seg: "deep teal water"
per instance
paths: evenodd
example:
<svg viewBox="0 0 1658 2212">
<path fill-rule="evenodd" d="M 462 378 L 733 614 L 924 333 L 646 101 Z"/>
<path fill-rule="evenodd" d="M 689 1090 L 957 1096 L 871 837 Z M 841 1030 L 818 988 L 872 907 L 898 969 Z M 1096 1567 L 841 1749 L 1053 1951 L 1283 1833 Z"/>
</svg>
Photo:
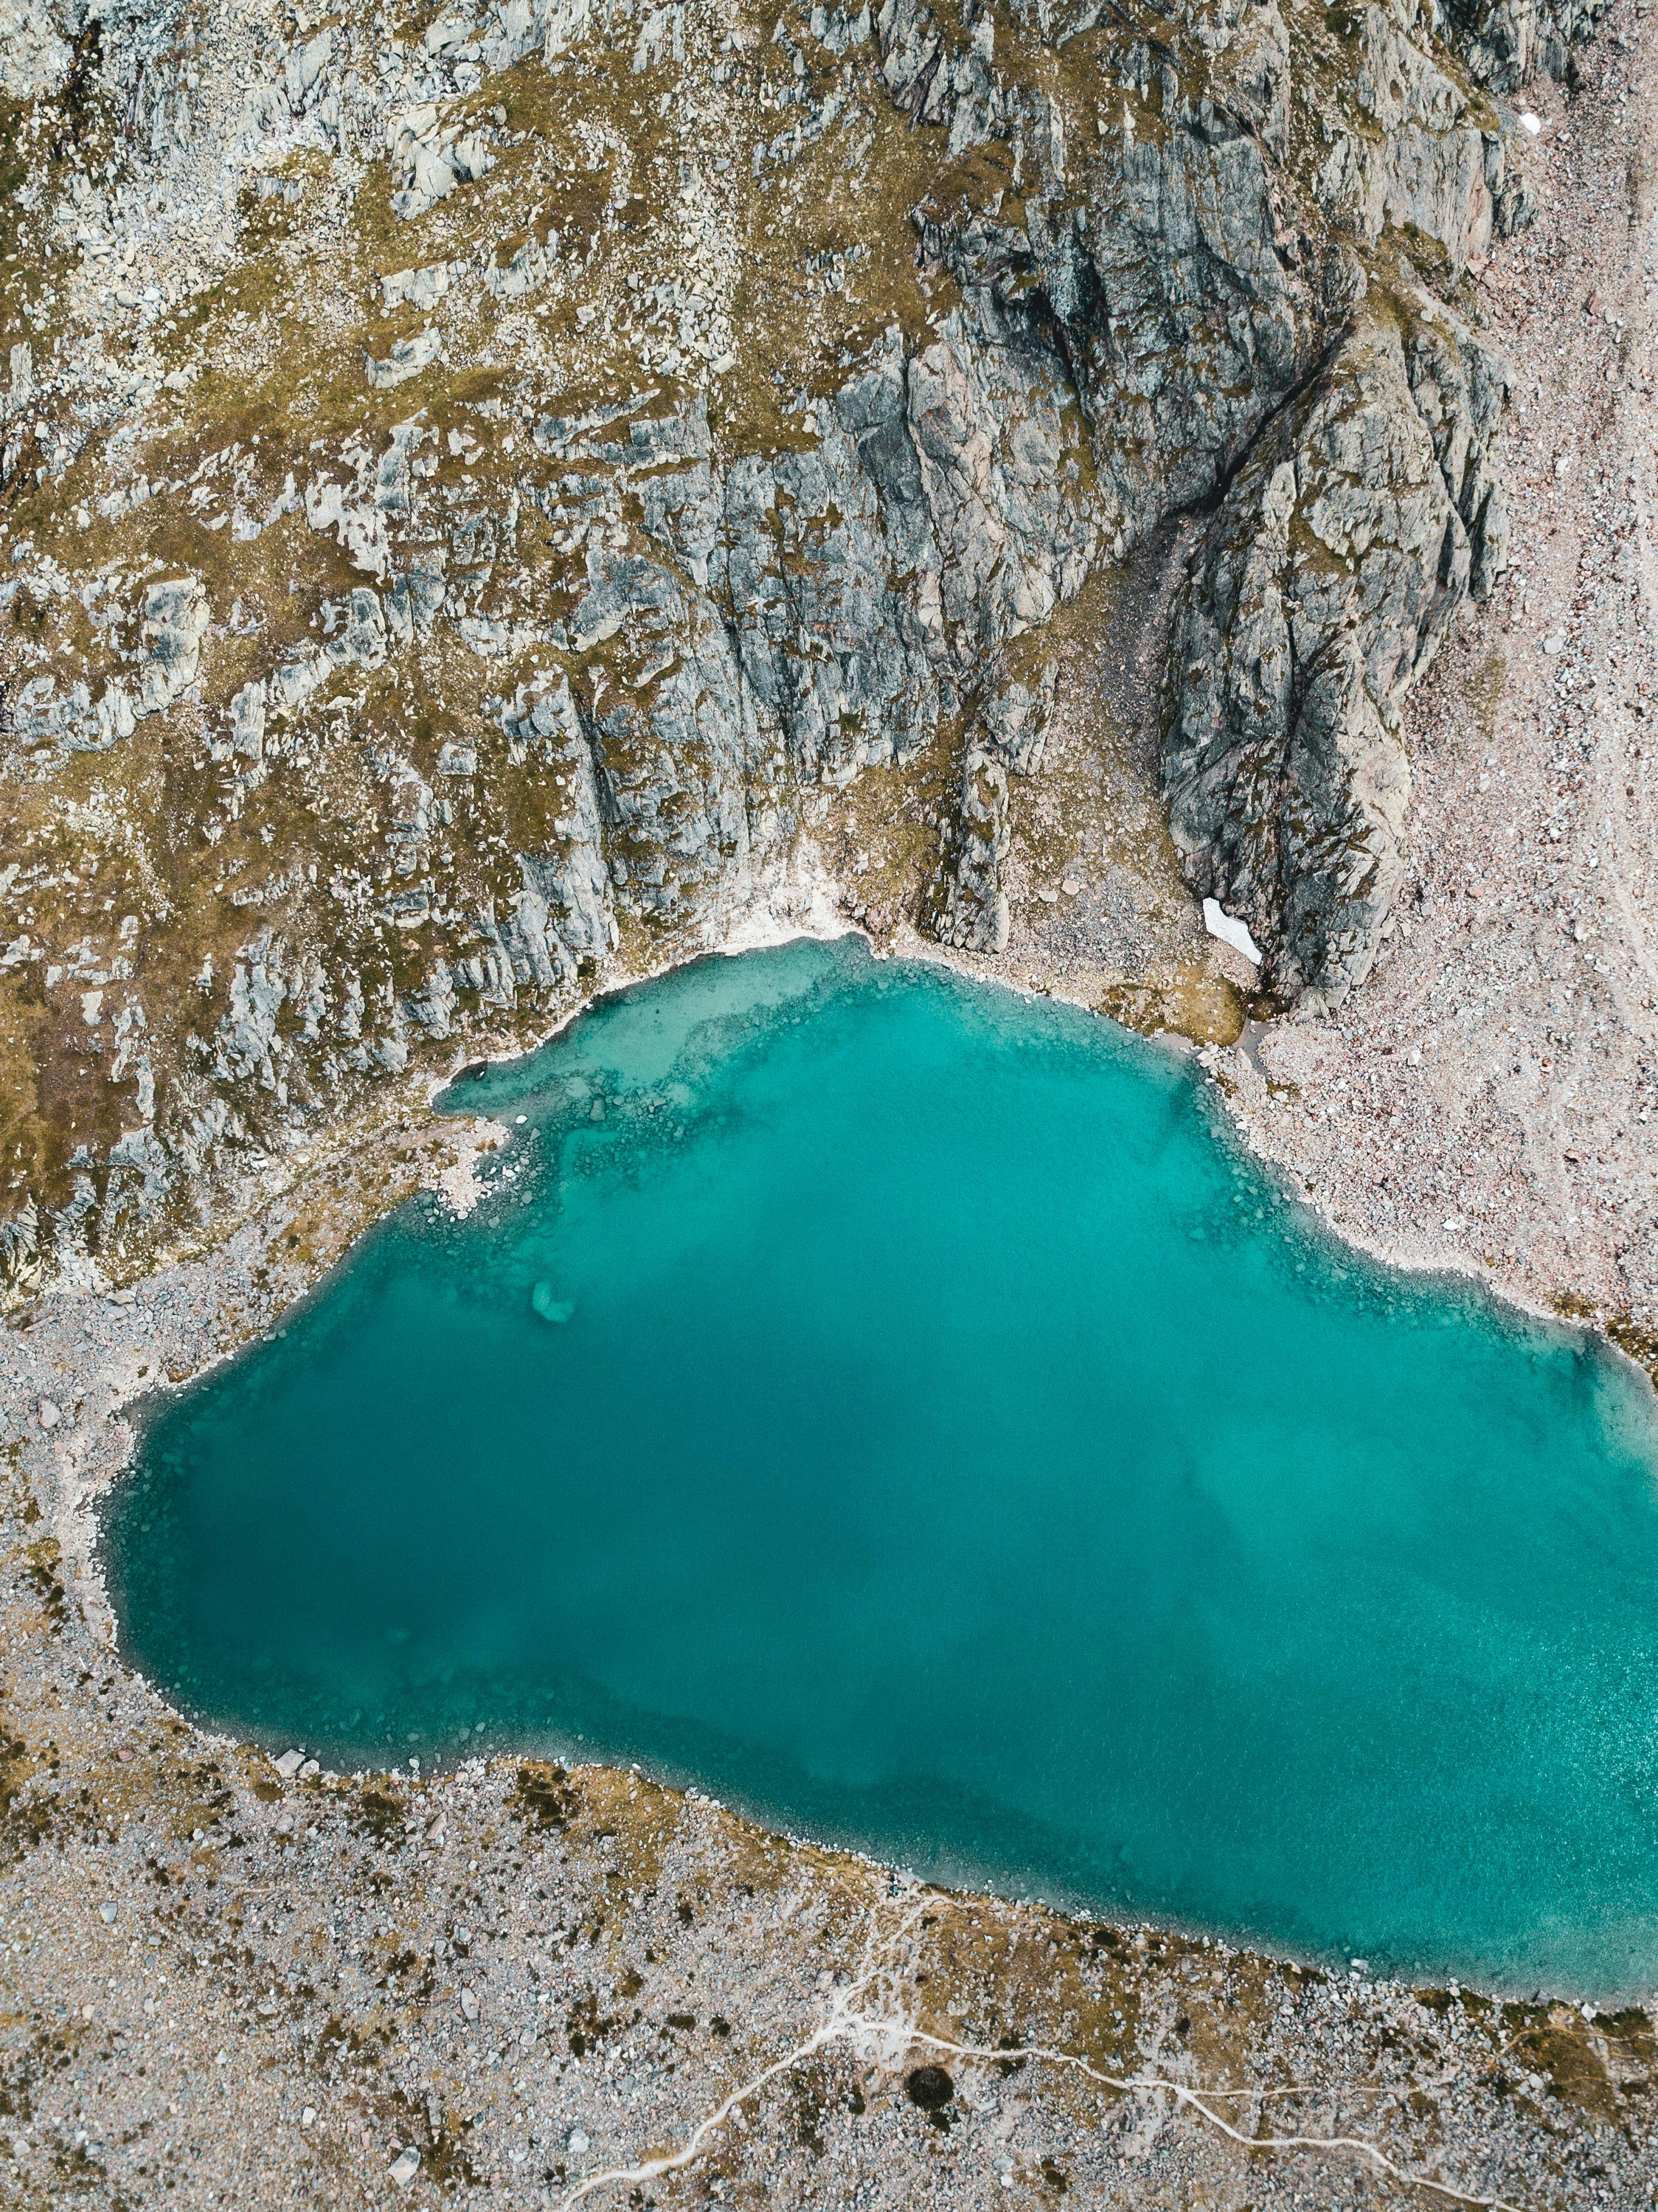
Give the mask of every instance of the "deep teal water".
<svg viewBox="0 0 1658 2212">
<path fill-rule="evenodd" d="M 600 1006 L 532 1059 L 455 1086 L 452 1109 L 525 1116 L 490 1195 L 464 1225 L 422 1201 L 374 1233 L 280 1334 L 156 1409 L 106 1518 L 105 1553 L 131 1656 L 189 1711 L 339 1765 L 505 1744 L 638 1759 L 786 1823 L 928 1871 L 1408 1971 L 1610 1996 L 1658 1984 L 1658 1430 L 1645 1382 L 1581 1334 L 1531 1324 L 1460 1285 L 1391 1275 L 1333 1244 L 1231 1143 L 1187 1063 L 1097 1018 L 871 957 L 850 942 L 708 961 Z"/>
</svg>

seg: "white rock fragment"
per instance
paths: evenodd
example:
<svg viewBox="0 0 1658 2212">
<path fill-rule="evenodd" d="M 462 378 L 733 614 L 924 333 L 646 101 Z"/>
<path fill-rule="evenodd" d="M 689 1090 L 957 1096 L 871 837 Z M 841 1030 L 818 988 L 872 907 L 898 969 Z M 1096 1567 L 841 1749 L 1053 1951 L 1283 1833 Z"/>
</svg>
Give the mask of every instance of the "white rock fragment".
<svg viewBox="0 0 1658 2212">
<path fill-rule="evenodd" d="M 61 1408 L 53 1401 L 48 1399 L 42 1399 L 38 1406 L 37 1418 L 39 1427 L 44 1431 L 50 1431 L 59 1425 L 63 1417 Z"/>
<path fill-rule="evenodd" d="M 440 127 L 435 104 L 422 103 L 393 116 L 386 125 L 386 143 L 395 167 L 408 180 L 392 199 L 392 211 L 404 220 L 416 220 L 452 191 L 458 181 L 478 182 L 494 165 L 495 158 L 485 140 L 476 131 L 446 139 Z"/>
<path fill-rule="evenodd" d="M 266 726 L 267 686 L 257 678 L 244 685 L 231 699 L 232 750 L 255 763 L 262 758 Z"/>
<path fill-rule="evenodd" d="M 290 1748 L 273 1759 L 272 1763 L 277 1772 L 284 1781 L 290 1780 L 296 1775 L 304 1761 L 304 1755 L 301 1750 Z"/>
<path fill-rule="evenodd" d="M 1517 118 L 1520 127 L 1533 138 L 1540 135 L 1543 127 L 1541 118 L 1530 110 L 1521 111 Z"/>
<path fill-rule="evenodd" d="M 1239 951 L 1256 967 L 1261 965 L 1263 956 L 1248 926 L 1242 919 L 1230 915 L 1213 897 L 1206 897 L 1202 902 L 1204 922 L 1208 933 Z"/>
<path fill-rule="evenodd" d="M 590 0 L 553 0 L 548 9 L 544 49 L 544 59 L 550 63 L 566 52 L 587 30 L 590 16 Z"/>
<path fill-rule="evenodd" d="M 586 2153 L 590 2147 L 590 2140 L 586 2133 L 579 2127 L 570 2130 L 566 2138 L 566 2149 L 570 2154 L 579 2156 Z"/>
<path fill-rule="evenodd" d="M 405 2189 L 411 2184 L 419 2168 L 420 2160 L 418 2150 L 411 2145 L 402 2150 L 388 2169 L 388 2178 L 400 2189 Z"/>
<path fill-rule="evenodd" d="M 318 2117 L 316 2108 L 307 2106 L 301 2110 L 301 2124 L 302 2128 L 307 2130 L 313 2126 Z"/>
<path fill-rule="evenodd" d="M 107 1901 L 99 1906 L 100 1918 L 107 1925 L 113 1925 L 118 1916 L 118 1905 L 112 1901 Z"/>
<path fill-rule="evenodd" d="M 142 634 L 143 678 L 140 710 L 146 714 L 166 709 L 195 682 L 199 669 L 201 645 L 209 628 L 210 616 L 204 587 L 197 576 L 191 574 L 152 584 L 145 592 Z"/>
<path fill-rule="evenodd" d="M 475 2022 L 479 2017 L 479 2003 L 474 1990 L 469 1985 L 463 1987 L 460 1995 L 460 2006 L 465 2019 L 469 2022 Z"/>
<path fill-rule="evenodd" d="M 334 31 L 326 27 L 306 43 L 291 51 L 285 62 L 284 88 L 291 111 L 296 115 L 302 112 L 333 54 Z"/>
<path fill-rule="evenodd" d="M 422 37 L 422 44 L 428 55 L 438 56 L 451 53 L 466 45 L 473 35 L 470 23 L 465 18 L 441 13 L 428 27 Z"/>
<path fill-rule="evenodd" d="M 450 289 L 451 271 L 446 261 L 426 266 L 392 273 L 381 277 L 385 308 L 388 311 L 405 303 L 421 313 L 428 313 Z"/>
<path fill-rule="evenodd" d="M 394 343 L 390 357 L 384 362 L 365 353 L 365 365 L 370 386 L 376 390 L 394 387 L 421 372 L 437 358 L 440 343 L 440 334 L 434 327 L 428 326 L 411 337 Z"/>
</svg>

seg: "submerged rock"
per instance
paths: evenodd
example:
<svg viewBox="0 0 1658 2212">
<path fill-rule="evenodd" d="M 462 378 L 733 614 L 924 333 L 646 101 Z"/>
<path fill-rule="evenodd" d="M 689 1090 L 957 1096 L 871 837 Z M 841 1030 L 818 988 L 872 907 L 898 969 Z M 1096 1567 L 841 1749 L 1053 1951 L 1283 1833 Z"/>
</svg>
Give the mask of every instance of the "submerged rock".
<svg viewBox="0 0 1658 2212">
<path fill-rule="evenodd" d="M 574 1301 L 561 1300 L 556 1297 L 550 1285 L 544 1281 L 536 1283 L 531 1296 L 531 1309 L 544 1320 L 555 1324 L 564 1324 L 573 1318 L 576 1310 Z"/>
</svg>

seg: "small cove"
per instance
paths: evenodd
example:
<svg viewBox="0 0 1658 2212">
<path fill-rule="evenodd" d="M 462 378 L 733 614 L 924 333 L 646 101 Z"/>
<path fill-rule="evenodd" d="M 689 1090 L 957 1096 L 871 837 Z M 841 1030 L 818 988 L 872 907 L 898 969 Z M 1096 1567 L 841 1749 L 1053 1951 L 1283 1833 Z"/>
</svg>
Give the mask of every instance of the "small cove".
<svg viewBox="0 0 1658 2212">
<path fill-rule="evenodd" d="M 149 1412 L 134 1468 L 105 1505 L 103 1554 L 129 1656 L 187 1712 L 341 1765 L 507 1746 L 643 1762 L 787 1825 L 950 1879 L 1202 1926 L 1298 1952 L 1515 1988 L 1643 1994 L 1658 1979 L 1658 1426 L 1642 1378 L 1582 1333 L 1528 1322 L 1464 1283 L 1396 1275 L 1330 1240 L 1233 1141 L 1186 1060 L 1090 1016 L 871 956 L 854 939 L 706 961 L 598 1005 L 537 1054 L 455 1085 L 447 1103 L 513 1125 L 503 1170 L 466 1222 L 419 1203 L 375 1231 L 277 1334 Z"/>
</svg>

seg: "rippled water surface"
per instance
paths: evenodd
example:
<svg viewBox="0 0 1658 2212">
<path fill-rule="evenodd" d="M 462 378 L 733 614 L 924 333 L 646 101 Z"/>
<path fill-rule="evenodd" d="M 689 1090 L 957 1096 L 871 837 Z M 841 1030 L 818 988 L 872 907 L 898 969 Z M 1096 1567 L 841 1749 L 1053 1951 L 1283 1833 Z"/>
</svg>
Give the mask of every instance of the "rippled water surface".
<svg viewBox="0 0 1658 2212">
<path fill-rule="evenodd" d="M 1645 1384 L 1580 1334 L 1523 1323 L 1467 1288 L 1386 1273 L 1329 1243 L 1230 1142 L 1184 1062 L 1096 1018 L 870 957 L 851 942 L 711 960 L 602 1005 L 532 1059 L 455 1086 L 453 1110 L 500 1115 L 514 1132 L 488 1198 L 464 1225 L 422 1201 L 373 1235 L 281 1334 L 158 1410 L 106 1518 L 106 1553 L 131 1656 L 188 1710 L 340 1763 L 507 1744 L 642 1759 L 774 1818 L 930 1871 L 1405 1969 L 1612 1994 L 1658 1983 L 1658 1448 Z"/>
</svg>

